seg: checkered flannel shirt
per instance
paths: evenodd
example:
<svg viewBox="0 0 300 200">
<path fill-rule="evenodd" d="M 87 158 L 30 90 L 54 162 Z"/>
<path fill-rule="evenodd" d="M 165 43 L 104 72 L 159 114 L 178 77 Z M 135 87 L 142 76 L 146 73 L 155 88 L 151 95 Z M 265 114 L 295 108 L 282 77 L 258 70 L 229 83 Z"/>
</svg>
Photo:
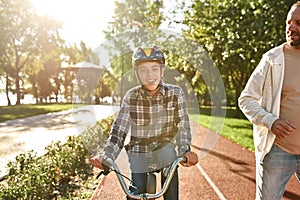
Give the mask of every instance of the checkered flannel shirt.
<svg viewBox="0 0 300 200">
<path fill-rule="evenodd" d="M 174 147 L 177 151 L 178 156 L 180 156 L 184 153 L 189 150 L 191 141 L 190 124 L 184 94 L 181 88 L 175 85 L 166 84 L 162 82 L 159 92 L 154 96 L 148 96 L 144 90 L 139 86 L 133 88 L 126 93 L 119 112 L 113 123 L 113 125 L 107 143 L 104 148 L 105 156 L 114 159 L 118 156 L 121 150 L 124 146 L 125 139 L 130 128 L 131 130 L 130 142 L 125 147 L 129 153 L 146 153 L 154 151 L 163 145 L 169 143 L 174 144 Z"/>
</svg>

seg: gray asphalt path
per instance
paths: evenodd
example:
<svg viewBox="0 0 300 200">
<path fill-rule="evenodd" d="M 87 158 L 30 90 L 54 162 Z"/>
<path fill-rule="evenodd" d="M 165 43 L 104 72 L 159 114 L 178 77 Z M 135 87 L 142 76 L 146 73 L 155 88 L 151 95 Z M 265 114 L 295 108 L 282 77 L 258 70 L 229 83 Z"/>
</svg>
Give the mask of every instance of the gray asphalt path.
<svg viewBox="0 0 300 200">
<path fill-rule="evenodd" d="M 11 160 L 21 153 L 24 153 L 33 149 L 39 155 L 44 154 L 44 148 L 53 142 L 60 141 L 64 142 L 69 135 L 77 135 L 79 134 L 88 127 L 92 126 L 99 120 L 113 114 L 115 112 L 120 108 L 118 106 L 100 105 L 91 105 L 74 109 L 31 117 L 8 121 L 0 123 L 0 178 L 6 173 L 5 165 Z"/>
</svg>

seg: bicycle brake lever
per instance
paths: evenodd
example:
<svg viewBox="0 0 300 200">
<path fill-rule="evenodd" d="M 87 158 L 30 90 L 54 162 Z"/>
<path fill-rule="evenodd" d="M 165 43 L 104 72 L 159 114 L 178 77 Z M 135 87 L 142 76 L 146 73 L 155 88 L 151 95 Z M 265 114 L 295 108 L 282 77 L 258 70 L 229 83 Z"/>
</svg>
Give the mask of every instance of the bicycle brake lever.
<svg viewBox="0 0 300 200">
<path fill-rule="evenodd" d="M 107 165 L 103 164 L 104 171 L 103 169 L 96 177 L 97 180 L 102 174 L 106 176 L 107 175 L 110 173 L 110 169 Z"/>
</svg>

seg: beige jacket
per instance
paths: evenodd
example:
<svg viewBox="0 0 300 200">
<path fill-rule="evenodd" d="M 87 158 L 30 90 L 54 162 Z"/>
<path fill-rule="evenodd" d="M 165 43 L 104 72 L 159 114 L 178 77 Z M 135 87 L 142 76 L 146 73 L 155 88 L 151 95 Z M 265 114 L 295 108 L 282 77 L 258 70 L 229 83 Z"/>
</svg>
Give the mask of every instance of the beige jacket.
<svg viewBox="0 0 300 200">
<path fill-rule="evenodd" d="M 253 134 L 255 150 L 256 160 L 261 162 L 266 154 L 270 151 L 275 139 L 275 135 L 271 131 L 271 127 L 275 120 L 279 118 L 281 95 L 284 73 L 284 54 L 283 52 L 284 44 L 281 45 L 270 50 L 264 54 L 260 62 L 251 75 L 247 83 L 238 100 L 240 109 L 253 124 Z"/>
</svg>

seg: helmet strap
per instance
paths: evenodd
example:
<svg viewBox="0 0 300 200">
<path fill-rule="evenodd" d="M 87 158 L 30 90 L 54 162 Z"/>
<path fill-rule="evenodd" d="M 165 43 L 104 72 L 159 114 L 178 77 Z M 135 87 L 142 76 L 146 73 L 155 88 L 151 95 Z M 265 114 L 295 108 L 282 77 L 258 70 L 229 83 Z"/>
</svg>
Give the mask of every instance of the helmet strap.
<svg viewBox="0 0 300 200">
<path fill-rule="evenodd" d="M 146 93 L 147 95 L 152 96 L 152 95 L 157 93 L 158 90 L 159 92 L 161 85 L 161 83 L 159 83 L 155 89 L 151 90 L 150 90 L 143 85 L 142 84 L 142 88 Z"/>
</svg>

